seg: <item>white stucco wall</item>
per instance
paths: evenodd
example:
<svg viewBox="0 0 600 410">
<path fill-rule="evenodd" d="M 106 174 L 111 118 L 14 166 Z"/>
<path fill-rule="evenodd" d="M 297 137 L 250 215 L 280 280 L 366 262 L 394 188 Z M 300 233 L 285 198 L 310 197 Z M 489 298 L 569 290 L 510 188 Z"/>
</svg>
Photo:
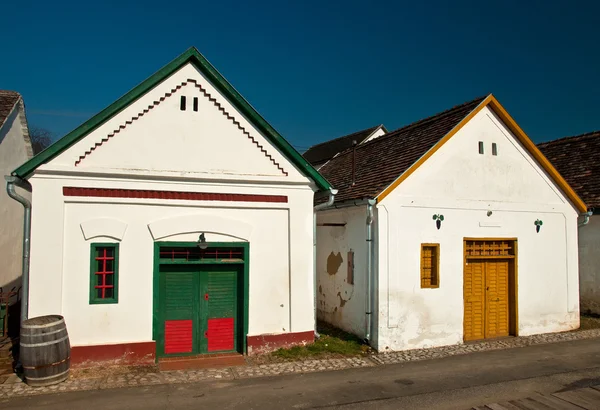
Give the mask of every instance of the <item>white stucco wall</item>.
<svg viewBox="0 0 600 410">
<path fill-rule="evenodd" d="M 137 181 L 73 179 L 42 177 L 31 177 L 34 204 L 44 202 L 45 206 L 33 206 L 31 264 L 30 315 L 61 314 L 65 316 L 73 346 L 112 343 L 152 341 L 152 310 L 153 246 L 158 229 L 150 230 L 157 221 L 164 225 L 172 217 L 175 234 L 156 239 L 160 241 L 197 241 L 200 232 L 206 232 L 207 241 L 246 241 L 250 242 L 249 301 L 249 335 L 308 331 L 313 329 L 312 234 L 312 190 L 306 186 L 297 188 L 218 185 L 161 184 Z M 259 204 L 226 202 L 62 197 L 62 188 L 69 186 L 147 189 L 288 195 L 288 204 Z M 94 242 L 120 242 L 119 289 L 119 303 L 110 305 L 89 305 L 90 244 Z M 127 225 L 121 241 L 109 236 L 115 230 L 107 223 L 106 236 L 96 236 L 86 239 L 81 225 L 99 219 L 112 219 Z M 181 224 L 182 219 L 190 221 L 186 227 Z"/>
<path fill-rule="evenodd" d="M 378 205 L 379 251 L 379 329 L 378 348 L 396 350 L 461 343 L 463 339 L 463 238 L 518 238 L 518 335 L 524 335 L 569 330 L 579 327 L 577 239 L 577 213 L 561 192 L 490 109 L 484 108 L 424 164 Z M 440 286 L 436 289 L 420 289 L 420 243 L 440 243 Z M 435 214 L 443 214 L 445 218 L 439 231 L 431 217 Z M 536 233 L 534 222 L 539 218 L 544 222 L 540 232 Z M 478 141 L 484 141 L 484 155 L 478 153 Z M 497 143 L 498 155 L 492 156 L 492 143 Z"/>
<path fill-rule="evenodd" d="M 579 261 L 580 283 L 580 304 L 582 312 L 587 313 L 600 314 L 600 252 L 597 251 L 600 249 L 600 215 L 593 215 L 590 219 L 588 224 L 579 228 Z"/>
<path fill-rule="evenodd" d="M 0 259 L 2 263 L 0 270 L 0 285 L 5 291 L 9 291 L 14 287 L 19 288 L 22 268 L 22 254 L 23 206 L 9 197 L 6 191 L 4 176 L 9 175 L 12 171 L 31 157 L 31 147 L 28 141 L 28 133 L 23 110 L 22 102 L 19 102 L 0 129 L 0 176 L 2 180 L 0 192 L 0 249 Z M 30 194 L 20 188 L 16 188 L 20 195 L 30 198 Z"/>
<path fill-rule="evenodd" d="M 62 153 L 49 163 L 41 166 L 38 171 L 46 171 L 100 173 L 125 173 L 129 175 L 207 179 L 228 179 L 238 181 L 262 181 L 306 184 L 307 179 L 238 111 L 215 89 L 193 65 L 187 64 L 100 126 L 92 133 Z M 195 80 L 230 114 L 239 122 L 255 141 L 266 150 L 265 154 L 192 83 L 188 79 Z M 75 162 L 97 143 L 102 143 L 76 166 Z M 182 95 L 186 96 L 186 111 L 180 111 L 180 99 Z M 198 112 L 193 111 L 193 97 L 198 97 Z M 288 175 L 282 173 L 266 154 L 282 167 Z M 177 89 L 184 81 L 188 84 Z M 140 116 L 150 106 L 154 107 Z M 119 132 L 109 137 L 123 126 Z"/>
<path fill-rule="evenodd" d="M 372 343 L 379 351 L 412 349 L 463 343 L 463 301 L 463 238 L 518 238 L 518 334 L 522 335 L 569 330 L 579 327 L 579 308 L 577 242 L 577 213 L 567 199 L 491 110 L 484 108 L 427 161 L 378 204 L 375 217 L 376 247 L 376 325 Z M 440 287 L 433 289 L 420 289 L 420 243 L 440 243 Z M 335 246 L 341 250 L 365 237 L 358 229 L 352 236 L 340 236 Z M 363 213 L 357 213 L 347 226 L 365 225 Z M 439 231 L 432 217 L 436 214 L 444 214 L 444 220 Z M 364 311 L 355 319 L 344 318 L 344 323 L 364 321 Z M 540 232 L 536 233 L 534 222 L 539 218 L 544 222 Z M 478 154 L 478 141 L 484 141 L 485 155 Z M 498 155 L 492 156 L 492 143 L 497 143 Z M 356 253 L 356 261 L 366 257 L 366 253 Z M 319 241 L 319 249 L 325 245 Z M 330 250 L 324 246 L 324 254 Z"/>
<path fill-rule="evenodd" d="M 316 268 L 318 297 L 317 308 L 318 318 L 337 327 L 361 337 L 365 337 L 366 263 L 366 206 L 329 210 L 317 213 L 317 259 Z M 348 251 L 354 251 L 354 284 L 348 284 Z M 323 224 L 345 224 L 345 226 L 323 226 Z"/>
<path fill-rule="evenodd" d="M 314 327 L 313 230 L 314 184 L 299 171 L 190 65 L 186 65 L 77 143 L 37 170 L 30 179 L 33 189 L 30 308 L 30 316 L 55 313 L 64 314 L 73 346 L 111 343 L 152 341 L 152 305 L 153 245 L 155 241 L 198 241 L 198 233 L 205 232 L 208 241 L 248 241 L 250 249 L 249 261 L 249 336 L 311 331 Z M 72 197 L 62 196 L 64 186 L 75 187 L 287 196 L 287 203 Z M 90 243 L 97 241 L 116 241 L 120 239 L 119 303 L 111 305 L 89 305 Z M 259 147 L 197 89 L 189 83 L 136 120 L 131 119 L 189 78 L 198 82 L 248 131 Z M 181 111 L 179 106 L 181 94 L 187 95 L 187 110 Z M 199 98 L 198 111 L 193 110 L 193 97 Z M 107 135 L 124 124 L 120 132 L 107 139 Z M 106 236 L 97 236 L 103 229 L 102 221 L 106 221 Z M 74 163 L 88 151 L 87 156 L 78 164 Z"/>
</svg>

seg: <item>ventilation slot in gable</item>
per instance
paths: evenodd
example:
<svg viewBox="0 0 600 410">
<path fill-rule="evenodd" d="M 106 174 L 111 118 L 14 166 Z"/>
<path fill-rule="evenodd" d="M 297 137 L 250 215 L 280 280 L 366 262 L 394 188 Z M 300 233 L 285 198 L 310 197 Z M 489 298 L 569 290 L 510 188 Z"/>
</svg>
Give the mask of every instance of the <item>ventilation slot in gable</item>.
<svg viewBox="0 0 600 410">
<path fill-rule="evenodd" d="M 185 96 L 181 96 L 180 101 L 180 109 L 181 111 L 185 111 L 186 109 L 186 98 Z"/>
</svg>

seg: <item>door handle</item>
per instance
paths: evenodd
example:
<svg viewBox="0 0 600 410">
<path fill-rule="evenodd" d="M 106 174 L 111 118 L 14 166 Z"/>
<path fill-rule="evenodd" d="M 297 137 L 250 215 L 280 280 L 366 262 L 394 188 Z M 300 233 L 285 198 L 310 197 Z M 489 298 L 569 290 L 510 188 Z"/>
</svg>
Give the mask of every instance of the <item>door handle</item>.
<svg viewBox="0 0 600 410">
<path fill-rule="evenodd" d="M 208 331 L 204 332 L 204 337 L 207 338 L 208 338 Z"/>
<path fill-rule="evenodd" d="M 207 293 L 204 295 L 204 299 L 208 301 L 209 299 L 209 294 Z"/>
</svg>

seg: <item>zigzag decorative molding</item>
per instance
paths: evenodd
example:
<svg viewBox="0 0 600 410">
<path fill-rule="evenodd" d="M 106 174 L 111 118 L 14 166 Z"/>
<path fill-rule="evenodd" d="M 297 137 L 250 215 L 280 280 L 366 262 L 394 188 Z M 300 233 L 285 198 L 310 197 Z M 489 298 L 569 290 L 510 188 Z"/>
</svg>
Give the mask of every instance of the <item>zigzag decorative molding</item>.
<svg viewBox="0 0 600 410">
<path fill-rule="evenodd" d="M 196 88 L 200 90 L 208 100 L 212 102 L 222 114 L 236 125 L 249 140 L 281 171 L 283 175 L 288 176 L 288 173 L 246 129 L 230 113 L 226 111 L 224 107 L 194 79 L 188 79 L 172 89 L 135 116 L 128 120 L 106 136 L 101 141 L 96 143 L 75 161 L 75 166 L 78 165 L 95 150 L 135 121 L 142 117 L 156 107 L 162 102 L 174 94 L 189 83 L 193 84 Z"/>
</svg>

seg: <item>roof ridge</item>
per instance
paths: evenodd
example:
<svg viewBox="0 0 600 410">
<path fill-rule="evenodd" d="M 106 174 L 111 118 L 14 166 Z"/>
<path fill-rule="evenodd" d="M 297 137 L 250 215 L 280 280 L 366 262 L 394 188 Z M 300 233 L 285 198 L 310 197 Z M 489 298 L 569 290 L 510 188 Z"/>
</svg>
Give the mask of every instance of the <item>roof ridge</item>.
<svg viewBox="0 0 600 410">
<path fill-rule="evenodd" d="M 356 134 L 371 130 L 374 130 L 379 127 L 383 126 L 383 124 L 380 124 L 375 126 L 367 128 L 348 134 L 325 141 L 322 142 L 311 146 L 307 149 L 307 151 L 313 148 L 342 139 L 349 137 Z"/>
<path fill-rule="evenodd" d="M 478 101 L 480 102 L 484 100 L 489 94 L 488 95 L 482 96 L 455 106 L 425 118 L 421 119 L 409 124 L 392 131 L 387 135 L 402 131 L 431 122 L 431 121 L 440 119 L 459 109 Z"/>
<path fill-rule="evenodd" d="M 546 146 L 554 144 L 563 143 L 576 138 L 580 138 L 596 136 L 600 136 L 600 130 L 596 130 L 596 131 L 587 132 L 579 135 L 568 136 L 559 138 L 557 139 L 544 142 L 537 144 L 537 146 Z"/>
<path fill-rule="evenodd" d="M 374 143 L 383 141 L 396 136 L 403 131 L 430 123 L 430 122 L 439 120 L 454 112 L 459 109 L 479 101 L 480 103 L 491 94 L 488 94 L 463 103 L 430 116 L 408 124 L 395 130 L 391 131 L 380 137 L 359 145 L 355 148 L 361 149 Z M 349 148 L 337 154 L 337 156 L 345 155 L 353 149 Z"/>
</svg>

